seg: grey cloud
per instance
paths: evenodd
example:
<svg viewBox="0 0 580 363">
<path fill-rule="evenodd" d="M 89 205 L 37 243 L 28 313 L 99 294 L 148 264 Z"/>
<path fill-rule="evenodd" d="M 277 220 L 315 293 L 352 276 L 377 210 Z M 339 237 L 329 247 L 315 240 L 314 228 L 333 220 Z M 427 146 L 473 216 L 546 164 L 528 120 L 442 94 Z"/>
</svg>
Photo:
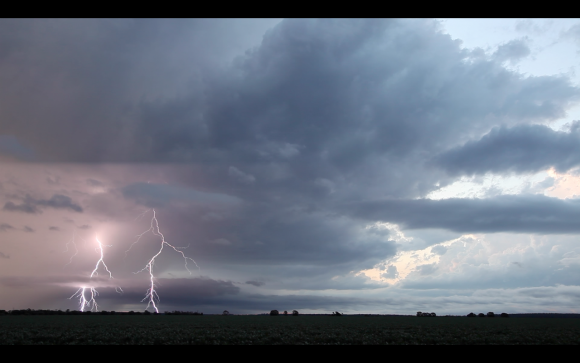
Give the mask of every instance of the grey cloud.
<svg viewBox="0 0 580 363">
<path fill-rule="evenodd" d="M 243 183 L 247 183 L 249 184 L 255 182 L 255 177 L 252 175 L 244 173 L 238 169 L 232 166 L 230 166 L 228 170 L 228 175 L 236 180 L 237 180 Z"/>
<path fill-rule="evenodd" d="M 48 207 L 56 209 L 68 209 L 77 212 L 84 212 L 81 206 L 73 202 L 71 198 L 67 196 L 59 194 L 55 194 L 49 199 L 36 199 L 28 195 L 24 198 L 23 203 L 18 205 L 10 201 L 4 204 L 3 209 L 7 211 L 14 211 L 32 214 L 39 213 L 42 211 L 37 207 Z"/>
<path fill-rule="evenodd" d="M 60 228 L 56 226 L 50 226 L 49 229 L 51 231 L 60 231 Z"/>
<path fill-rule="evenodd" d="M 439 245 L 431 248 L 431 252 L 436 253 L 434 254 L 442 255 L 446 253 L 447 251 L 447 247 L 440 245 Z"/>
<path fill-rule="evenodd" d="M 34 232 L 34 229 L 28 226 L 24 226 L 23 229 L 25 232 L 29 232 L 30 233 Z"/>
<path fill-rule="evenodd" d="M 575 42 L 580 48 L 580 23 L 571 27 L 567 30 L 562 33 L 562 38 L 566 39 L 570 39 Z"/>
<path fill-rule="evenodd" d="M 497 51 L 491 56 L 499 62 L 508 61 L 513 64 L 517 62 L 523 58 L 527 57 L 531 52 L 527 44 L 529 40 L 525 39 L 521 39 L 513 40 L 499 46 Z"/>
<path fill-rule="evenodd" d="M 253 285 L 254 286 L 259 287 L 265 285 L 265 282 L 259 281 L 246 281 L 245 284 Z"/>
<path fill-rule="evenodd" d="M 437 271 L 438 268 L 436 263 L 432 263 L 434 264 L 427 264 L 417 267 L 416 271 L 422 276 L 428 275 L 432 274 Z"/>
<path fill-rule="evenodd" d="M 574 124 L 570 132 L 555 131 L 544 125 L 521 125 L 510 128 L 504 127 L 497 127 L 477 141 L 469 141 L 463 145 L 450 150 L 435 158 L 434 162 L 453 175 L 464 174 L 484 174 L 488 172 L 498 173 L 511 171 L 516 172 L 533 172 L 553 167 L 562 173 L 580 165 L 580 131 Z"/>
<path fill-rule="evenodd" d="M 135 183 L 123 187 L 121 191 L 126 198 L 133 199 L 140 203 L 150 207 L 161 206 L 165 205 L 173 201 L 177 201 L 195 203 L 207 205 L 227 206 L 239 203 L 240 201 L 237 197 L 216 193 L 204 192 L 193 189 L 180 186 L 148 183 Z"/>
<path fill-rule="evenodd" d="M 0 25 L 0 75 L 11 81 L 0 86 L 0 99 L 5 100 L 0 115 L 0 132 L 13 135 L 45 161 L 140 162 L 169 184 L 132 183 L 119 189 L 124 198 L 149 206 L 163 206 L 163 230 L 183 246 L 191 242 L 197 259 L 220 266 L 254 266 L 257 270 L 240 281 L 287 268 L 293 283 L 313 288 L 361 288 L 365 280 L 351 279 L 346 283 L 332 282 L 331 277 L 371 266 L 395 254 L 401 244 L 389 240 L 390 236 L 363 231 L 367 221 L 385 218 L 413 228 L 437 228 L 464 231 L 509 229 L 508 222 L 515 220 L 514 228 L 557 231 L 559 222 L 571 231 L 575 208 L 546 199 L 517 208 L 517 200 L 506 219 L 499 199 L 446 201 L 439 203 L 402 201 L 340 209 L 350 201 L 421 197 L 440 186 L 452 183 L 457 175 L 429 164 L 430 157 L 484 135 L 493 125 L 549 122 L 563 116 L 578 99 L 580 92 L 566 77 L 526 77 L 506 69 L 500 61 L 462 49 L 431 20 L 333 19 L 287 19 L 273 27 L 245 53 L 237 50 L 244 37 L 235 33 L 237 21 L 105 20 L 1 20 Z M 5 210 L 37 212 L 48 205 L 28 204 L 5 204 Z M 181 163 L 183 171 L 159 172 L 156 162 Z M 311 304 L 324 307 L 324 299 L 312 297 Z M 248 300 L 268 306 L 266 296 Z M 424 244 L 440 243 L 441 239 L 423 237 Z M 528 213 L 540 219 L 540 223 L 526 221 Z M 254 183 L 239 183 L 239 175 Z M 230 245 L 205 242 L 222 240 Z M 10 79 L 15 69 L 20 76 Z M 219 204 L 219 213 L 211 209 Z"/>
<path fill-rule="evenodd" d="M 22 212 L 31 214 L 38 213 L 41 211 L 33 204 L 27 202 L 17 205 L 14 203 L 10 201 L 9 201 L 4 204 L 3 210 L 14 212 Z"/>
<path fill-rule="evenodd" d="M 393 265 L 389 265 L 386 270 L 386 272 L 381 275 L 381 277 L 389 279 L 393 279 L 398 278 L 399 274 L 397 270 L 397 267 Z"/>
<path fill-rule="evenodd" d="M 131 158 L 134 153 L 126 147 L 129 143 L 150 144 L 155 137 L 172 136 L 187 141 L 189 136 L 177 125 L 157 126 L 162 133 L 151 133 L 140 139 L 133 139 L 132 118 L 140 101 L 147 100 L 180 98 L 199 82 L 201 72 L 211 65 L 222 66 L 236 55 L 259 43 L 261 32 L 280 20 L 269 19 L 6 19 L 0 23 L 0 74 L 16 76 L 6 78 L 0 91 L 0 97 L 11 107 L 2 109 L 2 130 L 32 145 L 42 160 L 97 161 Z M 26 128 L 20 128 L 21 123 L 27 124 Z M 70 137 L 72 132 L 78 137 Z"/>
<path fill-rule="evenodd" d="M 82 225 L 77 228 L 85 230 L 91 229 L 91 226 L 89 225 Z"/>
<path fill-rule="evenodd" d="M 49 207 L 57 209 L 69 209 L 76 212 L 81 212 L 83 211 L 82 207 L 74 203 L 70 197 L 63 195 L 59 194 L 55 194 L 48 200 L 35 200 L 34 203 L 39 206 Z"/>
<path fill-rule="evenodd" d="M 576 233 L 580 232 L 580 227 L 577 222 L 580 217 L 580 199 L 563 200 L 539 195 L 505 195 L 487 199 L 465 199 L 457 198 L 438 200 L 423 199 L 415 200 L 388 200 L 354 203 L 347 206 L 344 212 L 369 220 L 378 220 L 398 223 L 407 229 L 440 228 L 463 233 L 476 232 L 504 232 L 558 234 Z"/>
<path fill-rule="evenodd" d="M 10 259 L 10 256 L 1 252 L 0 253 L 0 258 L 9 259 Z"/>
<path fill-rule="evenodd" d="M 218 299 L 228 295 L 236 295 L 240 293 L 240 288 L 234 285 L 232 281 L 215 280 L 204 277 L 199 278 L 187 278 L 157 279 L 158 283 L 157 293 L 163 298 L 161 306 L 190 306 L 189 310 L 194 310 L 193 308 L 198 302 L 210 299 Z M 124 281 L 123 290 L 123 294 L 119 295 L 112 291 L 100 294 L 105 298 L 114 300 L 116 304 L 135 304 L 144 298 L 142 287 L 137 285 L 135 281 Z"/>
<path fill-rule="evenodd" d="M 95 179 L 92 179 L 90 178 L 86 180 L 86 183 L 91 186 L 102 186 L 103 184 L 103 183 Z"/>
<path fill-rule="evenodd" d="M 15 157 L 20 160 L 29 161 L 34 158 L 34 154 L 33 150 L 21 144 L 21 143 L 15 136 L 11 135 L 0 135 L 0 153 L 4 153 Z"/>
<path fill-rule="evenodd" d="M 0 231 L 3 232 L 10 230 L 14 230 L 15 229 L 12 225 L 4 223 L 3 223 L 1 224 L 0 225 Z"/>
</svg>

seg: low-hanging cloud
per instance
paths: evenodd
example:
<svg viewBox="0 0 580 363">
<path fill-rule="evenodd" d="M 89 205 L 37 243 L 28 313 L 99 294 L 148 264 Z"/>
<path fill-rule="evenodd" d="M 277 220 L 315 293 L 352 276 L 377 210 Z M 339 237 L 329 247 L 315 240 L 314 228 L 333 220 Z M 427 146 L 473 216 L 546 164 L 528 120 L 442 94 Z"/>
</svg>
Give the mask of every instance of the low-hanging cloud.
<svg viewBox="0 0 580 363">
<path fill-rule="evenodd" d="M 0 226 L 0 231 L 3 232 L 16 229 L 11 225 L 6 223 L 1 223 Z"/>
<path fill-rule="evenodd" d="M 489 232 L 541 233 L 546 234 L 571 233 L 580 233 L 580 226 L 577 222 L 580 218 L 580 199 L 563 200 L 541 195 L 504 195 L 486 199 L 455 198 L 439 200 L 422 199 L 414 200 L 388 200 L 353 203 L 345 206 L 345 212 L 366 220 L 391 222 L 396 223 L 407 229 L 440 228 L 462 233 Z"/>
<path fill-rule="evenodd" d="M 26 196 L 21 204 L 16 204 L 11 201 L 6 202 L 2 210 L 13 212 L 21 212 L 31 214 L 41 213 L 43 208 L 47 207 L 49 208 L 70 210 L 79 213 L 83 212 L 83 208 L 79 205 L 73 202 L 71 197 L 60 194 L 55 194 L 49 199 L 36 199 L 28 195 Z"/>
<path fill-rule="evenodd" d="M 204 192 L 189 188 L 173 185 L 145 183 L 135 183 L 130 185 L 125 186 L 122 190 L 123 195 L 127 198 L 133 199 L 140 203 L 150 207 L 162 206 L 174 201 L 187 202 L 196 204 L 224 206 L 233 205 L 240 202 L 239 198 L 219 193 Z"/>
<path fill-rule="evenodd" d="M 443 168 L 452 175 L 462 175 L 484 174 L 488 172 L 500 173 L 505 172 L 535 172 L 553 167 L 560 172 L 565 172 L 580 165 L 580 129 L 575 122 L 569 132 L 555 131 L 547 126 L 539 125 L 521 125 L 510 128 L 504 127 L 496 127 L 477 141 L 470 141 L 460 146 L 443 153 L 434 159 L 435 164 Z"/>
</svg>

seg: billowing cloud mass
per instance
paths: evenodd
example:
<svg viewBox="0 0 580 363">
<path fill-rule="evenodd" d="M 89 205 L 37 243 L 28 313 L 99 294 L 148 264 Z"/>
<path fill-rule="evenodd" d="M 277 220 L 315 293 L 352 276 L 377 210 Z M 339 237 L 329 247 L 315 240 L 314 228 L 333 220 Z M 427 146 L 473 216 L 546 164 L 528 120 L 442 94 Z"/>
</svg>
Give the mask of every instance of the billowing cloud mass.
<svg viewBox="0 0 580 363">
<path fill-rule="evenodd" d="M 96 265 L 96 237 L 103 241 L 105 258 L 124 294 L 117 294 L 111 281 L 100 290 L 104 310 L 143 309 L 148 273 L 139 272 L 159 249 L 160 236 L 147 232 L 154 208 L 164 238 L 196 261 L 200 268 L 188 275 L 181 255 L 167 247 L 154 265 L 163 309 L 260 312 L 275 308 L 322 312 L 332 308 L 374 312 L 410 312 L 426 309 L 462 314 L 476 305 L 484 309 L 541 310 L 549 306 L 566 312 L 578 305 L 578 244 L 580 205 L 577 199 L 548 196 L 546 191 L 558 184 L 555 174 L 519 193 L 506 195 L 500 187 L 492 197 L 431 199 L 426 196 L 471 177 L 558 173 L 573 178 L 580 163 L 579 123 L 566 119 L 568 111 L 580 103 L 580 90 L 567 75 L 543 76 L 525 75 L 509 67 L 531 56 L 531 39 L 519 35 L 491 50 L 465 48 L 442 29 L 439 21 L 426 19 L 293 19 L 282 20 L 146 19 L 0 19 L 0 185 L 3 252 L 8 256 L 0 265 L 2 295 L 25 290 L 9 302 L 19 304 L 34 300 L 38 306 L 76 306 L 68 298 Z M 568 131 L 557 131 L 548 125 L 568 121 Z M 503 244 L 505 235 L 516 237 Z M 538 279 L 539 271 L 551 278 Z"/>
</svg>

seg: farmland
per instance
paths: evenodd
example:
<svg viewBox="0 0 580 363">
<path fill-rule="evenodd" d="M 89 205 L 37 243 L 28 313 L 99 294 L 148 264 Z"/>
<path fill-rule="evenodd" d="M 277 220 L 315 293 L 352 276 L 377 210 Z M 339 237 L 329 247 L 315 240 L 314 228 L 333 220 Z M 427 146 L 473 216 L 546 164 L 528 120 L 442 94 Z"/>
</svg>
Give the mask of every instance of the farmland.
<svg viewBox="0 0 580 363">
<path fill-rule="evenodd" d="M 406 316 L 295 316 L 177 316 L 146 316 L 0 316 L 0 344 L 6 345 L 19 344 L 37 345 L 42 344 L 147 344 L 183 344 L 188 345 L 211 344 L 225 345 L 232 344 L 318 345 L 369 344 L 389 345 L 396 344 L 580 344 L 580 319 L 520 318 L 476 318 L 454 317 L 421 318 Z"/>
</svg>

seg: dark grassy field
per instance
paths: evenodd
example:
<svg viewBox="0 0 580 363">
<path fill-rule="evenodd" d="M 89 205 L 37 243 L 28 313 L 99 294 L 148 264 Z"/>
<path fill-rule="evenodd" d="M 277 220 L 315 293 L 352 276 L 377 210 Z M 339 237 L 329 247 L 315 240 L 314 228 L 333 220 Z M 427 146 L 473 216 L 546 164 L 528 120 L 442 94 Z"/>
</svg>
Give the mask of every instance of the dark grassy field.
<svg viewBox="0 0 580 363">
<path fill-rule="evenodd" d="M 0 344 L 224 344 L 419 344 L 580 344 L 580 319 L 494 318 L 441 317 L 429 318 L 386 316 L 345 316 L 339 317 L 321 316 L 158 316 L 0 316 Z"/>
</svg>

